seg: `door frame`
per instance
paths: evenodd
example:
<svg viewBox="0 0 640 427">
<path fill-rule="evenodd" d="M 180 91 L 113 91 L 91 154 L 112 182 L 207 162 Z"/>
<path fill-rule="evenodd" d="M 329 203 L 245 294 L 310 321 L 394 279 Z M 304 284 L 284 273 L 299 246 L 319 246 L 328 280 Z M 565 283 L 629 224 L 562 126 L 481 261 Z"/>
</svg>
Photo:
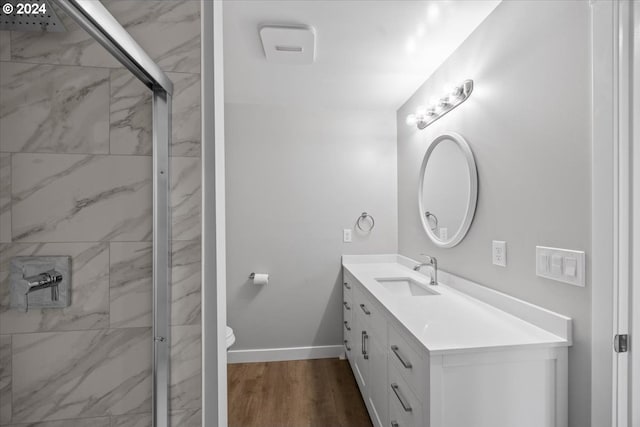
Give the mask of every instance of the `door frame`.
<svg viewBox="0 0 640 427">
<path fill-rule="evenodd" d="M 636 331 L 640 331 L 640 208 L 640 3 L 636 1 L 632 6 L 633 20 L 632 24 L 633 34 L 632 42 L 633 56 L 631 74 L 633 78 L 632 84 L 633 90 L 631 109 L 632 125 L 632 152 L 633 156 L 632 165 L 633 184 L 631 225 L 633 230 L 632 245 L 631 298 L 631 335 L 639 336 Z M 631 405 L 630 410 L 631 426 L 640 426 L 640 387 L 640 351 L 631 351 L 630 355 L 631 371 L 630 402 L 636 402 L 635 406 Z"/>
<path fill-rule="evenodd" d="M 592 98 L 592 320 L 592 409 L 592 426 L 628 427 L 630 410 L 629 399 L 629 353 L 616 353 L 613 348 L 614 334 L 628 334 L 630 323 L 631 260 L 632 200 L 632 115 L 630 91 L 632 87 L 632 47 L 633 23 L 631 14 L 634 4 L 629 0 L 591 0 Z"/>
<path fill-rule="evenodd" d="M 226 340 L 226 253 L 225 224 L 225 183 L 224 102 L 222 18 L 222 1 L 201 0 L 201 26 L 202 124 L 202 306 L 202 427 L 227 426 L 227 363 Z"/>
</svg>

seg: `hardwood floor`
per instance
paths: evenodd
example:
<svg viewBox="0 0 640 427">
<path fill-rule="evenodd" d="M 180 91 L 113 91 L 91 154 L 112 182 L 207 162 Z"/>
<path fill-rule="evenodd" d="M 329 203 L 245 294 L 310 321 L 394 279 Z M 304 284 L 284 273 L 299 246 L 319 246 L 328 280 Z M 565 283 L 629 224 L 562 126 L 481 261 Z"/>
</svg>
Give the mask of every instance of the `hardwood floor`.
<svg viewBox="0 0 640 427">
<path fill-rule="evenodd" d="M 319 359 L 296 361 L 240 364 L 228 365 L 228 375 L 229 427 L 372 427 L 371 422 L 352 373 L 348 361 L 336 359 Z"/>
</svg>

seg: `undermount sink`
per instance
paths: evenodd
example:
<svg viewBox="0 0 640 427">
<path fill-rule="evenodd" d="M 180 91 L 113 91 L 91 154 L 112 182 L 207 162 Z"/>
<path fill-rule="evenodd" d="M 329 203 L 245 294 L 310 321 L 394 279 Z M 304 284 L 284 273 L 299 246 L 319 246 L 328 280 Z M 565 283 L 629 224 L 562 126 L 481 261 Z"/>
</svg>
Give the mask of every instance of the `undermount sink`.
<svg viewBox="0 0 640 427">
<path fill-rule="evenodd" d="M 439 295 L 439 293 L 430 289 L 425 285 L 410 278 L 377 278 L 376 280 L 384 289 L 397 296 L 426 296 Z"/>
</svg>

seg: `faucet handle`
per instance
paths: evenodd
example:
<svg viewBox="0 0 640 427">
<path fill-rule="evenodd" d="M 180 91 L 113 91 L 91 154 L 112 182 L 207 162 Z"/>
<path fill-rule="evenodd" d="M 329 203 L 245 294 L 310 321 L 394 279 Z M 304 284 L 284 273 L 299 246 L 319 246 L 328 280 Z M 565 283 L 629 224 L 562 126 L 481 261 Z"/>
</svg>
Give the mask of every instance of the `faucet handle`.
<svg viewBox="0 0 640 427">
<path fill-rule="evenodd" d="M 433 256 L 422 253 L 420 255 L 428 259 L 429 263 L 433 264 L 437 262 L 437 259 L 434 257 Z"/>
</svg>

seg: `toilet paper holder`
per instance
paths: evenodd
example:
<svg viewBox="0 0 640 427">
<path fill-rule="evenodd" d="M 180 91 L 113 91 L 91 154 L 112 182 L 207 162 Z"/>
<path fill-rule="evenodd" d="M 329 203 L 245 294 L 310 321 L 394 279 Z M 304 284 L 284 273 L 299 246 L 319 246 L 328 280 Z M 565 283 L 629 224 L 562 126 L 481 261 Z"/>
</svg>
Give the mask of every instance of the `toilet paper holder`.
<svg viewBox="0 0 640 427">
<path fill-rule="evenodd" d="M 255 285 L 263 285 L 261 286 L 268 284 L 269 278 L 269 274 L 267 273 L 258 273 L 252 272 L 249 276 L 249 280 Z"/>
</svg>

